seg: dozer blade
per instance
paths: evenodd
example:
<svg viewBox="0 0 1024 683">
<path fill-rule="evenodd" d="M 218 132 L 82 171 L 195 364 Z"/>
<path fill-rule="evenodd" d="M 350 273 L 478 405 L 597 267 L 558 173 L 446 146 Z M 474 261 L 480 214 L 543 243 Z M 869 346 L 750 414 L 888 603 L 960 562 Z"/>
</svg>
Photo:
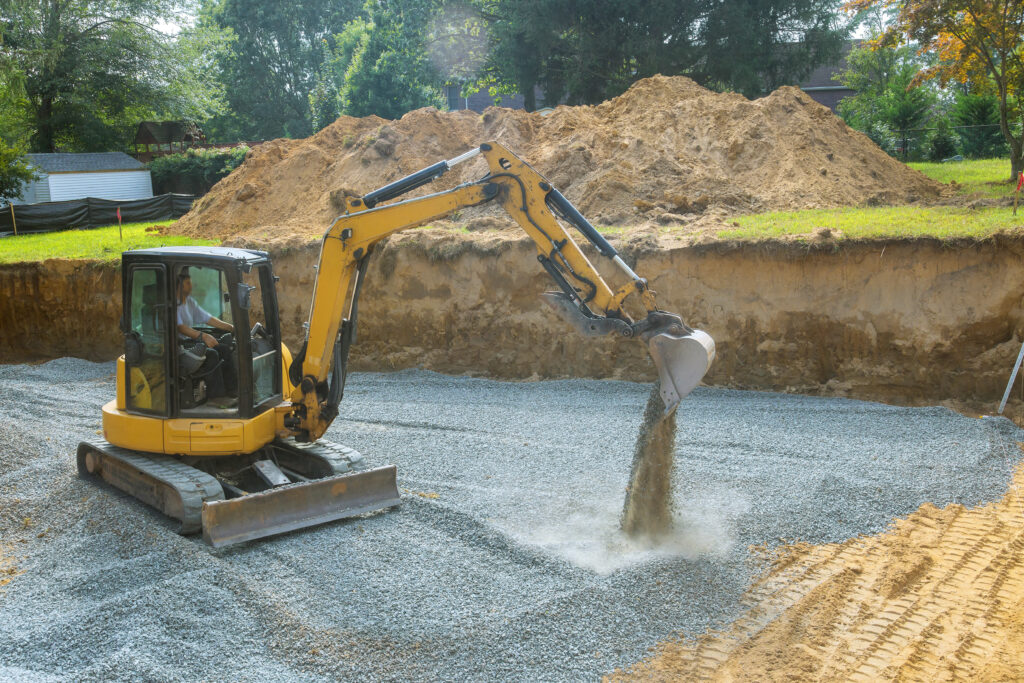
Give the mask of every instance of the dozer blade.
<svg viewBox="0 0 1024 683">
<path fill-rule="evenodd" d="M 665 415 L 671 414 L 676 408 L 681 400 L 697 386 L 708 370 L 715 355 L 715 345 L 711 336 L 700 330 L 695 330 L 691 333 L 679 335 L 667 332 L 662 332 L 651 335 L 648 339 L 649 351 L 657 368 L 661 385 L 660 393 L 665 407 Z"/>
<path fill-rule="evenodd" d="M 400 501 L 396 480 L 396 467 L 391 465 L 366 471 L 340 475 L 284 486 L 227 500 L 203 503 L 202 524 L 204 539 L 215 548 L 286 532 L 397 505 Z"/>
</svg>

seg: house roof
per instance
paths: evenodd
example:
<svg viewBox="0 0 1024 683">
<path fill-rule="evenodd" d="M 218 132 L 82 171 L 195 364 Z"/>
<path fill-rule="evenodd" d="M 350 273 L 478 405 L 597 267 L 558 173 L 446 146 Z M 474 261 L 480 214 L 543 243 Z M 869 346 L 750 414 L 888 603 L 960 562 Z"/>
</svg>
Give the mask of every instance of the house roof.
<svg viewBox="0 0 1024 683">
<path fill-rule="evenodd" d="M 161 122 L 149 121 L 144 121 L 139 124 L 134 142 L 138 144 L 162 144 L 174 142 L 190 141 L 195 142 L 204 139 L 203 133 L 194 123 L 179 121 L 165 121 Z"/>
<path fill-rule="evenodd" d="M 25 155 L 31 164 L 46 173 L 144 170 L 145 165 L 123 152 L 108 152 L 106 153 L 33 153 Z"/>
<path fill-rule="evenodd" d="M 847 69 L 847 57 L 852 49 L 858 46 L 859 41 L 847 40 L 844 44 L 837 62 L 829 64 L 820 65 L 805 79 L 798 85 L 802 88 L 821 88 L 830 87 L 845 88 L 838 77 Z"/>
</svg>

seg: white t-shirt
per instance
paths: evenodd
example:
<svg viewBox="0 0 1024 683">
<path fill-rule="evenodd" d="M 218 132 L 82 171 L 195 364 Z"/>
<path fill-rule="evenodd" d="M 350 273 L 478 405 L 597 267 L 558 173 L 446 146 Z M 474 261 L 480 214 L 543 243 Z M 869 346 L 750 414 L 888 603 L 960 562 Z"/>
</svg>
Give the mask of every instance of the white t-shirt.
<svg viewBox="0 0 1024 683">
<path fill-rule="evenodd" d="M 192 296 L 188 296 L 184 303 L 180 303 L 177 307 L 177 324 L 192 327 L 197 324 L 205 324 L 212 316 L 197 303 Z M 179 339 L 189 339 L 189 337 L 179 332 Z"/>
</svg>

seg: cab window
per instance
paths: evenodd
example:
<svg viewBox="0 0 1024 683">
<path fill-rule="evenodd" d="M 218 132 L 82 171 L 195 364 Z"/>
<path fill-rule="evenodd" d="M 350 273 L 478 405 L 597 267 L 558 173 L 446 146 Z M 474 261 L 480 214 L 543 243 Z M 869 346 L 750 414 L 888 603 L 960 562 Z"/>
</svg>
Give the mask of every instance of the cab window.
<svg viewBox="0 0 1024 683">
<path fill-rule="evenodd" d="M 281 392 L 276 321 L 267 320 L 267 310 L 272 308 L 272 292 L 267 290 L 264 283 L 274 284 L 268 266 L 259 266 L 242 275 L 242 283 L 250 289 L 248 317 L 251 326 L 252 344 L 253 406 L 257 406 Z"/>
<path fill-rule="evenodd" d="M 135 268 L 130 271 L 129 299 L 129 316 L 125 350 L 127 382 L 126 399 L 128 410 L 164 415 L 167 411 L 167 386 L 165 345 L 167 341 L 167 307 L 165 274 L 163 268 Z"/>
<path fill-rule="evenodd" d="M 215 317 L 226 322 L 233 323 L 230 304 L 226 302 L 225 292 L 227 291 L 226 276 L 220 269 L 200 266 L 192 266 L 187 269 L 192 282 L 191 296 L 200 307 Z"/>
</svg>

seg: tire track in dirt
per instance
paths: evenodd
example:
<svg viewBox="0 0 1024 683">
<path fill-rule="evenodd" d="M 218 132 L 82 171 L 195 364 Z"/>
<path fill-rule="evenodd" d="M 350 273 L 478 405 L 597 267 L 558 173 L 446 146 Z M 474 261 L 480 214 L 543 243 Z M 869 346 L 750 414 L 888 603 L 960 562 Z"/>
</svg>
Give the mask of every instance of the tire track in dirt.
<svg viewBox="0 0 1024 683">
<path fill-rule="evenodd" d="M 1024 466 L 1020 464 L 1003 500 L 970 510 L 954 504 L 942 509 L 927 504 L 880 535 L 820 546 L 797 544 L 777 550 L 771 569 L 751 586 L 744 599 L 745 614 L 728 628 L 697 640 L 665 642 L 653 656 L 625 672 L 616 672 L 609 680 L 671 680 L 904 681 L 1012 680 L 1024 667 Z"/>
</svg>

